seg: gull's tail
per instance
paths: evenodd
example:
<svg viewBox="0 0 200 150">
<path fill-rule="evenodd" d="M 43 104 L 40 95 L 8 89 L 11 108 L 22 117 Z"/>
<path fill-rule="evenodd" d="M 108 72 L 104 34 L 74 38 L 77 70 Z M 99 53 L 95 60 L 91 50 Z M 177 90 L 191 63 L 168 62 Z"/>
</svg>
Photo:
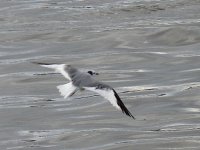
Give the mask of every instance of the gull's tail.
<svg viewBox="0 0 200 150">
<path fill-rule="evenodd" d="M 73 82 L 69 82 L 69 83 L 62 85 L 57 86 L 57 88 L 62 96 L 65 98 L 67 98 L 73 95 L 74 94 L 76 94 L 74 93 L 78 90 L 77 89 L 72 83 Z"/>
</svg>

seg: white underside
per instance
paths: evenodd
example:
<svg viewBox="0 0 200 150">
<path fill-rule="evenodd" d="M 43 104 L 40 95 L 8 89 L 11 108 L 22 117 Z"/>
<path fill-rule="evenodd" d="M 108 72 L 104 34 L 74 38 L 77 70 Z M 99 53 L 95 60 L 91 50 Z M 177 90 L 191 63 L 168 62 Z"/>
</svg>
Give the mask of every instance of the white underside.
<svg viewBox="0 0 200 150">
<path fill-rule="evenodd" d="M 117 105 L 117 100 L 112 89 L 96 89 L 96 87 L 83 87 L 87 90 L 92 91 L 97 93 L 102 96 L 106 99 L 116 108 L 120 110 L 120 108 L 118 104 Z"/>
</svg>

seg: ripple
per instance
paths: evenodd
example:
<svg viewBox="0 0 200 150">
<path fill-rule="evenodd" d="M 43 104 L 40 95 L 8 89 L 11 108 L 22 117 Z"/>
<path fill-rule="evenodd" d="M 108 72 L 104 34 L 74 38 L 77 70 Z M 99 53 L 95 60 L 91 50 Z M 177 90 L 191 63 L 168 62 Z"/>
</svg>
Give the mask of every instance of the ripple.
<svg viewBox="0 0 200 150">
<path fill-rule="evenodd" d="M 48 102 L 52 102 L 55 100 L 46 99 L 45 97 L 47 96 L 44 96 L 38 97 L 38 94 L 36 98 L 36 96 L 23 96 L 25 95 L 21 96 L 20 95 L 18 96 L 6 96 L 0 97 L 0 109 L 6 109 L 21 108 L 36 107 L 46 107 L 47 105 L 48 104 L 43 104 L 41 103 Z"/>
<path fill-rule="evenodd" d="M 68 108 L 56 108 L 57 111 L 65 111 L 76 110 L 80 110 L 94 107 L 99 106 L 107 102 L 105 101 L 97 103 L 93 104 L 89 104 L 88 106 L 88 104 L 84 106 L 76 106 Z M 62 104 L 62 106 L 63 106 L 63 105 Z"/>
<path fill-rule="evenodd" d="M 200 112 L 200 108 L 183 108 L 183 110 L 187 112 L 198 113 Z"/>
<path fill-rule="evenodd" d="M 134 98 L 143 98 L 160 97 L 168 97 L 177 95 L 184 91 L 200 87 L 200 83 L 199 82 L 196 82 L 192 83 L 188 83 L 180 84 L 165 86 L 148 86 L 150 85 L 144 86 L 136 86 L 120 87 L 119 89 L 119 93 L 130 93 L 134 92 L 137 93 L 141 93 L 140 95 L 128 96 L 127 98 L 133 97 Z M 154 93 L 145 93 L 143 92 L 147 92 L 150 91 Z"/>
<path fill-rule="evenodd" d="M 162 31 L 160 31 L 149 36 L 148 39 L 150 41 L 157 44 L 161 45 L 178 46 L 184 45 L 188 45 L 200 42 L 200 33 L 198 31 L 185 29 L 186 28 L 170 28 Z"/>
</svg>

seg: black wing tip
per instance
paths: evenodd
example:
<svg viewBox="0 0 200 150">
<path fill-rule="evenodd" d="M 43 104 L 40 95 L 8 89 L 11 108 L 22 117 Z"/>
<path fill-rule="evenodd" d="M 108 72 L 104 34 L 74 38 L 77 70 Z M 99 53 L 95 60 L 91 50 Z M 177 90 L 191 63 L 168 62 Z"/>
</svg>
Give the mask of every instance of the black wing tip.
<svg viewBox="0 0 200 150">
<path fill-rule="evenodd" d="M 135 121 L 135 118 L 130 112 L 127 108 L 126 109 L 122 109 L 122 112 L 126 114 L 128 116 L 134 119 Z"/>
<path fill-rule="evenodd" d="M 30 62 L 37 65 L 51 65 L 56 63 L 46 63 L 40 62 L 36 62 L 32 61 L 34 62 Z"/>
<path fill-rule="evenodd" d="M 35 61 L 31 62 L 32 64 L 41 65 L 49 65 L 47 63 L 37 62 L 33 62 Z"/>
<path fill-rule="evenodd" d="M 114 94 L 117 100 L 117 104 L 119 105 L 123 113 L 124 113 L 128 116 L 134 119 L 135 121 L 135 118 L 131 113 L 126 107 L 122 101 L 119 96 L 113 88 L 113 90 Z"/>
</svg>

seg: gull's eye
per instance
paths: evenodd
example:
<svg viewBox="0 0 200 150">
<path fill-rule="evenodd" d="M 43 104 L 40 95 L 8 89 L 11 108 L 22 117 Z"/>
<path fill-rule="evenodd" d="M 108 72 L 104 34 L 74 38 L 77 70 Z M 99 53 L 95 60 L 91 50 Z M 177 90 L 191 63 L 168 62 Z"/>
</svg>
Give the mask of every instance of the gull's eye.
<svg viewBox="0 0 200 150">
<path fill-rule="evenodd" d="M 88 71 L 89 74 L 92 75 L 93 75 L 93 72 L 92 71 Z"/>
</svg>

